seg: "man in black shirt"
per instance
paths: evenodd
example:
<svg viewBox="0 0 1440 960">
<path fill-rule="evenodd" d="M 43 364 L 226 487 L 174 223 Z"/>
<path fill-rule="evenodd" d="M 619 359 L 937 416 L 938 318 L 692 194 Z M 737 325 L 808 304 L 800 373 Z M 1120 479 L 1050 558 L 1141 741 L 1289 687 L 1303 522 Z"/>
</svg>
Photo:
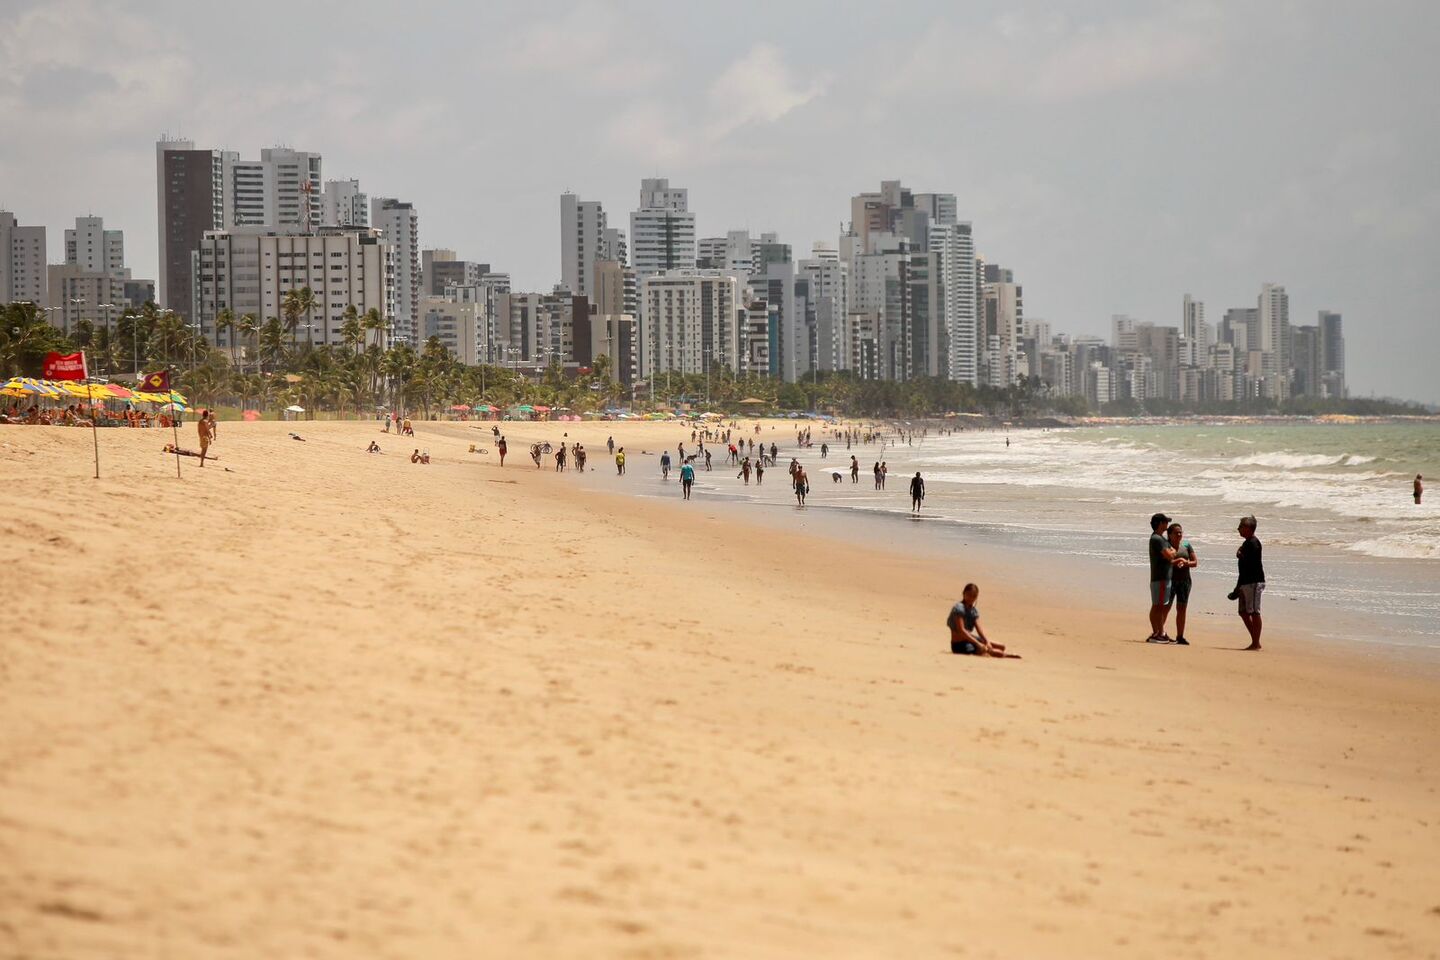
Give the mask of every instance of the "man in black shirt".
<svg viewBox="0 0 1440 960">
<path fill-rule="evenodd" d="M 1244 541 L 1237 550 L 1238 577 L 1236 587 L 1230 596 L 1238 601 L 1238 612 L 1250 635 L 1252 641 L 1246 650 L 1261 650 L 1260 638 L 1262 629 L 1261 602 L 1266 583 L 1262 559 L 1262 544 L 1255 535 L 1258 523 L 1254 515 L 1241 518 L 1237 529 Z"/>
<path fill-rule="evenodd" d="M 912 500 L 912 513 L 918 513 L 925 496 L 924 483 L 920 472 L 918 470 L 910 482 L 910 493 Z"/>
</svg>

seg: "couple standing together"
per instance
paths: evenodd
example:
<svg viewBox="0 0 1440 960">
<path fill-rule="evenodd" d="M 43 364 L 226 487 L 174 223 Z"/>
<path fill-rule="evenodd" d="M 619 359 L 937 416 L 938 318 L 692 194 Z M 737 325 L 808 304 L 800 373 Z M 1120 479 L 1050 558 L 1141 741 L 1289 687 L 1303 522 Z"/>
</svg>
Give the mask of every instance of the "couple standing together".
<svg viewBox="0 0 1440 960">
<path fill-rule="evenodd" d="M 1188 602 L 1191 589 L 1191 570 L 1200 564 L 1192 544 L 1185 540 L 1182 526 L 1161 512 L 1151 517 L 1152 534 L 1149 541 L 1151 607 L 1150 612 L 1151 633 L 1146 642 L 1189 645 L 1184 635 Z M 1255 534 L 1259 522 L 1251 515 L 1240 520 L 1237 530 L 1243 541 L 1236 553 L 1238 568 L 1237 585 L 1227 598 L 1237 601 L 1239 614 L 1250 636 L 1249 650 L 1259 650 L 1262 625 L 1260 609 L 1265 583 L 1261 543 Z M 1177 635 L 1173 640 L 1164 632 L 1171 604 L 1175 605 Z"/>
</svg>

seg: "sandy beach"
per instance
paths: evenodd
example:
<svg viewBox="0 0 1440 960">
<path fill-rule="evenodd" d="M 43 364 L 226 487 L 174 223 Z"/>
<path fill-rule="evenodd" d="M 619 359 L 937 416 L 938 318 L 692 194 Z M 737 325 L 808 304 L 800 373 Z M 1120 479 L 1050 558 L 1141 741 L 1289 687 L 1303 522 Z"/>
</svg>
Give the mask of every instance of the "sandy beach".
<svg viewBox="0 0 1440 960">
<path fill-rule="evenodd" d="M 381 434 L 376 423 L 221 423 L 214 464 L 181 463 L 160 453 L 169 431 L 102 431 L 102 480 L 91 479 L 91 433 L 75 428 L 0 427 L 0 530 L 6 550 L 0 667 L 0 956 L 33 958 L 210 957 L 1440 957 L 1440 679 L 1431 668 L 1364 661 L 1268 622 L 1265 652 L 1245 655 L 1238 621 L 1186 651 L 1137 643 L 1145 614 L 1046 589 L 1028 566 L 974 549 L 947 561 L 895 554 L 803 530 L 778 531 L 730 505 L 631 496 L 679 429 L 659 424 L 506 424 L 510 460 L 467 450 L 489 442 L 488 425 L 418 423 L 415 440 Z M 944 617 L 966 579 L 979 581 L 986 627 L 1025 658 L 1006 662 L 949 655 Z M 592 474 L 535 470 L 525 446 L 566 432 L 590 448 Z M 618 478 L 603 450 L 607 434 L 628 448 L 630 477 Z M 429 449 L 431 465 L 409 463 L 413 447 Z"/>
</svg>

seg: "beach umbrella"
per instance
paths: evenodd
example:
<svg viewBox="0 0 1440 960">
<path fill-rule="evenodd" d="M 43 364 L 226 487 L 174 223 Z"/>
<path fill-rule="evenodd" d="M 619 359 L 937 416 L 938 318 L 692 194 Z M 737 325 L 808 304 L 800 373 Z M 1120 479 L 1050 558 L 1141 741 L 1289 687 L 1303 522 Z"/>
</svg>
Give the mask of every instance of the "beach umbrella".
<svg viewBox="0 0 1440 960">
<path fill-rule="evenodd" d="M 456 411 L 467 412 L 472 409 L 469 405 L 461 404 L 455 404 L 450 406 L 449 410 Z"/>
<path fill-rule="evenodd" d="M 545 405 L 536 405 L 532 408 L 538 412 L 550 412 L 551 408 Z"/>
<path fill-rule="evenodd" d="M 34 396 L 55 397 L 60 395 L 60 391 L 42 382 L 29 378 L 15 377 L 5 383 L 0 390 L 11 396 Z"/>
<path fill-rule="evenodd" d="M 744 405 L 764 405 L 768 403 L 768 401 L 757 398 L 751 397 L 739 401 L 739 404 Z"/>
<path fill-rule="evenodd" d="M 111 397 L 117 399 L 130 399 L 133 395 L 132 391 L 119 384 L 109 383 L 104 386 Z"/>
<path fill-rule="evenodd" d="M 306 412 L 304 408 L 298 405 L 291 405 L 284 408 L 286 412 L 297 413 L 301 413 Z"/>
</svg>

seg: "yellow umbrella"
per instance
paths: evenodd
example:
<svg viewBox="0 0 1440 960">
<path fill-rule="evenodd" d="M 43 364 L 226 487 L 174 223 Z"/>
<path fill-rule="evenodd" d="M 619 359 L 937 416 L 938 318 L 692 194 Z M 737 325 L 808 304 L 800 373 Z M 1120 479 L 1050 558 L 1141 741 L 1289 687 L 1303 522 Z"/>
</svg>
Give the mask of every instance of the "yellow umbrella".
<svg viewBox="0 0 1440 960">
<path fill-rule="evenodd" d="M 14 377 L 4 384 L 3 389 L 7 391 L 18 391 L 20 395 L 33 397 L 38 396 L 54 397 L 59 396 L 60 392 L 47 383 L 32 378 Z"/>
<path fill-rule="evenodd" d="M 79 398 L 88 399 L 93 396 L 94 399 L 111 399 L 112 395 L 104 384 L 92 384 L 88 385 L 73 381 L 65 381 L 58 384 L 63 391 Z"/>
</svg>

